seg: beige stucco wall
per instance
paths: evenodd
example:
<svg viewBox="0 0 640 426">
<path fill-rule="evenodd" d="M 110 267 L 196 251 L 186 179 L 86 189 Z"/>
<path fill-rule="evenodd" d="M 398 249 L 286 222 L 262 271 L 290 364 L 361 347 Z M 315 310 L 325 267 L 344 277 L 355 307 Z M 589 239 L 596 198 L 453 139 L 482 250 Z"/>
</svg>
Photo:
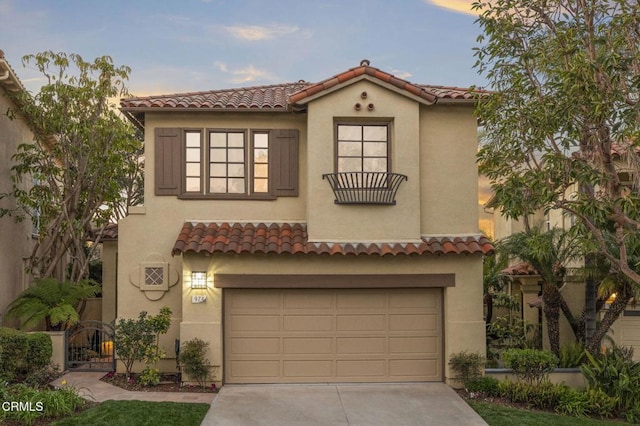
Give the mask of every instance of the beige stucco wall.
<svg viewBox="0 0 640 426">
<path fill-rule="evenodd" d="M 6 308 L 28 284 L 23 272 L 24 265 L 22 260 L 31 254 L 33 244 L 32 233 L 32 222 L 28 219 L 20 223 L 15 223 L 13 217 L 0 217 L 0 324 L 5 323 L 4 318 Z M 4 89 L 0 85 L 0 148 L 0 193 L 10 192 L 12 188 L 11 177 L 11 158 L 15 153 L 19 144 L 33 142 L 33 135 L 22 116 L 17 114 L 13 120 L 4 113 L 9 109 L 15 110 L 15 105 L 8 99 Z M 7 199 L 1 199 L 0 208 L 13 208 L 16 204 Z"/>
<path fill-rule="evenodd" d="M 420 114 L 421 206 L 421 231 L 425 235 L 478 233 L 478 180 L 475 154 L 477 146 L 477 121 L 473 114 L 473 107 L 468 105 L 450 105 L 426 106 L 422 105 Z"/>
<path fill-rule="evenodd" d="M 314 195 L 308 199 L 307 213 L 309 240 L 314 241 L 414 241 L 420 239 L 420 189 L 419 104 L 414 101 L 371 82 L 363 80 L 315 100 L 308 105 L 308 147 L 307 154 L 308 174 L 307 193 Z M 397 204 L 390 206 L 356 205 L 338 205 L 333 202 L 335 198 L 328 182 L 322 179 L 322 174 L 335 172 L 335 121 L 360 123 L 365 122 L 390 122 L 390 171 L 408 176 L 408 181 L 402 183 L 396 196 Z M 365 105 L 359 112 L 354 109 L 356 102 Z M 369 111 L 366 106 L 371 102 L 375 110 Z M 368 93 L 365 101 L 360 97 L 363 92 Z"/>
</svg>

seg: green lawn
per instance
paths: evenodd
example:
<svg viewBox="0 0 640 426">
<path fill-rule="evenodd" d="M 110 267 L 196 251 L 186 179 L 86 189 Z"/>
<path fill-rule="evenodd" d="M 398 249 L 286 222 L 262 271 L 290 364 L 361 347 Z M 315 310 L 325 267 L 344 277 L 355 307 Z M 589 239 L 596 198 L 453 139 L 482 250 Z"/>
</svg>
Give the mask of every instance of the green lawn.
<svg viewBox="0 0 640 426">
<path fill-rule="evenodd" d="M 62 426 L 109 425 L 109 426 L 130 425 L 139 426 L 143 425 L 156 426 L 162 425 L 173 426 L 199 426 L 210 407 L 210 404 L 197 403 L 152 402 L 133 401 L 106 401 L 73 417 L 55 422 L 53 425 Z"/>
<path fill-rule="evenodd" d="M 593 419 L 562 416 L 551 413 L 507 407 L 480 401 L 468 400 L 467 403 L 491 426 L 533 426 L 537 425 L 552 426 L 579 426 L 620 425 L 625 424 L 618 420 L 599 420 Z"/>
</svg>

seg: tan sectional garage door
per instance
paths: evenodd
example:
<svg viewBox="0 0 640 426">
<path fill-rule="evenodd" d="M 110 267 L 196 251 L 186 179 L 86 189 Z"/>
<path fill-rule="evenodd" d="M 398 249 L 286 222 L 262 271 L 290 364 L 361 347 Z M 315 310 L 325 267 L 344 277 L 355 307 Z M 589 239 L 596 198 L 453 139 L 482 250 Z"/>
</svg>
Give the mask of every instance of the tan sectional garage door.
<svg viewBox="0 0 640 426">
<path fill-rule="evenodd" d="M 230 383 L 354 382 L 435 381 L 442 381 L 442 358 L 441 289 L 325 289 L 321 290 L 267 289 L 225 289 L 225 382 Z"/>
</svg>

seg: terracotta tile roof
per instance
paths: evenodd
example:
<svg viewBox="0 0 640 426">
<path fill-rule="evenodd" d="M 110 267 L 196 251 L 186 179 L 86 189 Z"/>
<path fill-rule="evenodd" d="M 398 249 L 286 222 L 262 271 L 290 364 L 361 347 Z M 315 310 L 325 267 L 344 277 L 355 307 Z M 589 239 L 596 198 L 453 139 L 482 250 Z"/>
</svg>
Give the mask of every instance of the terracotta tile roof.
<svg viewBox="0 0 640 426">
<path fill-rule="evenodd" d="M 144 111 L 151 109 L 180 109 L 250 111 L 292 111 L 297 103 L 303 103 L 306 98 L 355 78 L 366 75 L 382 81 L 423 99 L 428 103 L 434 103 L 438 101 L 473 101 L 479 97 L 488 94 L 488 91 L 478 90 L 471 91 L 465 88 L 414 84 L 368 65 L 368 61 L 363 61 L 360 66 L 349 70 L 315 84 L 303 80 L 293 83 L 216 90 L 121 99 L 120 103 L 121 109 L 133 122 L 140 126 L 144 124 Z"/>
<path fill-rule="evenodd" d="M 286 110 L 288 106 L 288 97 L 292 94 L 311 84 L 303 81 L 294 83 L 287 83 L 275 85 L 259 86 L 231 89 L 217 90 L 165 95 L 142 97 L 136 97 L 121 99 L 120 104 L 123 110 L 128 110 L 146 108 L 197 109 L 240 110 L 244 109 L 249 110 L 263 109 L 272 110 Z"/>
<path fill-rule="evenodd" d="M 118 224 L 110 223 L 105 226 L 101 236 L 100 241 L 117 241 L 118 237 Z M 100 231 L 100 228 L 95 228 L 91 230 L 89 237 L 91 241 L 95 241 Z"/>
<path fill-rule="evenodd" d="M 519 276 L 517 275 L 524 276 L 528 275 L 531 276 L 539 275 L 538 271 L 528 262 L 521 262 L 510 266 L 500 271 L 508 275 Z"/>
<path fill-rule="evenodd" d="M 370 76 L 410 93 L 423 99 L 430 103 L 434 103 L 441 99 L 473 101 L 483 94 L 488 94 L 489 92 L 482 90 L 475 90 L 471 91 L 467 88 L 463 88 L 440 86 L 434 86 L 419 84 L 415 84 L 394 76 L 377 68 L 370 66 L 368 61 L 364 60 L 359 67 L 352 68 L 344 72 L 312 85 L 310 85 L 291 95 L 290 100 L 292 104 L 298 103 L 309 97 L 355 78 L 362 76 Z"/>
<path fill-rule="evenodd" d="M 175 255 L 189 252 L 196 253 L 216 253 L 311 254 L 346 255 L 420 255 L 433 254 L 437 255 L 452 254 L 492 254 L 495 248 L 485 236 L 453 237 L 424 237 L 420 243 L 409 242 L 387 243 L 337 243 L 325 242 L 317 243 L 308 241 L 306 223 L 274 223 L 270 224 L 260 223 L 196 223 L 186 222 L 180 232 L 171 253 Z"/>
</svg>

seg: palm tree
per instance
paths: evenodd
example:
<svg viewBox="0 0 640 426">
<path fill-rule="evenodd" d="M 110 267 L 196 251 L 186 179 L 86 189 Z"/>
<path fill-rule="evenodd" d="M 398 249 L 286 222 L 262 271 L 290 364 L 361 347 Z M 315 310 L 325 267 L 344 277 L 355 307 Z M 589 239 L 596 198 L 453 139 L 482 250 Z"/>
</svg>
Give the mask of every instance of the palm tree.
<svg viewBox="0 0 640 426">
<path fill-rule="evenodd" d="M 577 336 L 580 327 L 570 310 L 560 291 L 567 269 L 567 264 L 571 261 L 579 258 L 581 254 L 581 246 L 574 236 L 561 229 L 555 228 L 544 232 L 537 228 L 531 228 L 527 231 L 513 234 L 498 243 L 498 248 L 509 254 L 529 263 L 538 271 L 542 281 L 542 288 L 543 310 L 546 319 L 550 348 L 557 356 L 560 350 L 559 329 L 559 323 L 560 311 L 564 314 Z"/>
<path fill-rule="evenodd" d="M 86 281 L 76 284 L 66 281 L 58 281 L 51 278 L 36 280 L 35 285 L 22 292 L 8 307 L 7 317 L 20 318 L 23 327 L 28 328 L 35 326 L 44 320 L 48 331 L 65 329 L 79 322 L 80 316 L 76 308 L 85 299 L 96 296 L 100 292 L 100 287 Z"/>
</svg>

